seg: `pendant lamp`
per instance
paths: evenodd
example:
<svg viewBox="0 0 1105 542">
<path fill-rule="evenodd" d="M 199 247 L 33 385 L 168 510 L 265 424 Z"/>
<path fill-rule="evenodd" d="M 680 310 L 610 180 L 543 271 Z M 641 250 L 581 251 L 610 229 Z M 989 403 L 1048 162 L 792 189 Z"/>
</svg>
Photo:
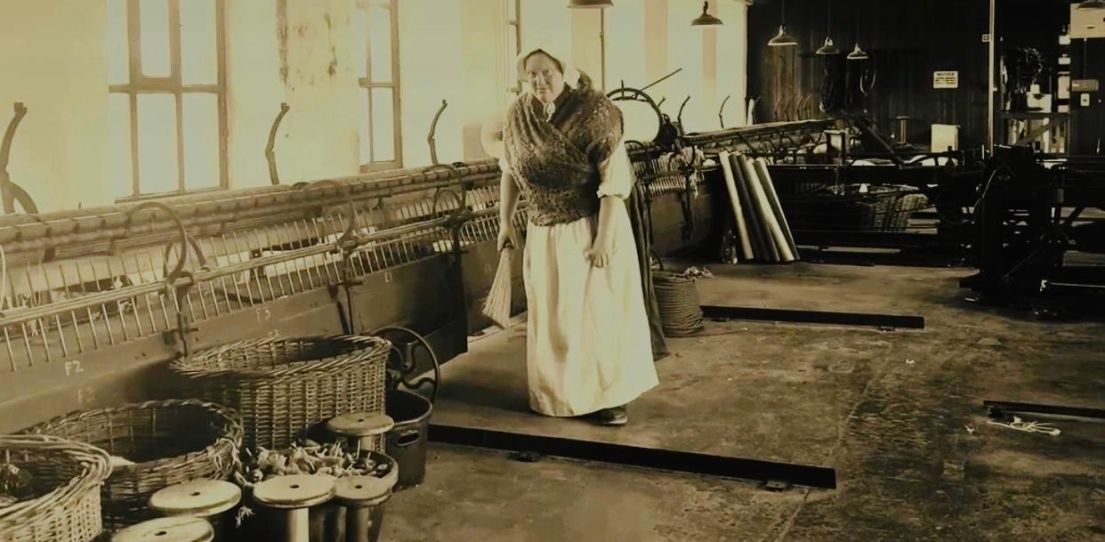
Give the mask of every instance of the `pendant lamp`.
<svg viewBox="0 0 1105 542">
<path fill-rule="evenodd" d="M 833 40 L 827 35 L 823 45 L 815 51 L 815 55 L 824 56 L 835 55 L 839 54 L 839 50 L 835 46 Z M 827 15 L 826 28 L 827 34 L 831 32 L 831 0 L 828 2 Z"/>
<path fill-rule="evenodd" d="M 781 23 L 777 35 L 769 40 L 767 45 L 770 47 L 776 47 L 797 46 L 797 41 L 786 32 L 785 19 L 785 0 L 782 0 L 781 5 Z"/>
<path fill-rule="evenodd" d="M 863 60 L 867 60 L 869 57 L 867 53 L 861 49 L 858 43 L 856 43 L 854 50 L 847 55 L 847 59 L 855 61 Z"/>
<path fill-rule="evenodd" d="M 691 24 L 693 26 L 713 26 L 722 25 L 723 23 L 720 19 L 708 13 L 708 2 L 704 2 L 702 14 L 693 20 Z"/>
<path fill-rule="evenodd" d="M 815 52 L 816 55 L 823 56 L 837 55 L 840 51 L 836 48 L 834 42 L 830 37 L 826 37 L 824 44 L 818 49 Z"/>
<path fill-rule="evenodd" d="M 604 9 L 613 6 L 612 0 L 570 0 L 567 7 L 574 9 Z"/>
</svg>

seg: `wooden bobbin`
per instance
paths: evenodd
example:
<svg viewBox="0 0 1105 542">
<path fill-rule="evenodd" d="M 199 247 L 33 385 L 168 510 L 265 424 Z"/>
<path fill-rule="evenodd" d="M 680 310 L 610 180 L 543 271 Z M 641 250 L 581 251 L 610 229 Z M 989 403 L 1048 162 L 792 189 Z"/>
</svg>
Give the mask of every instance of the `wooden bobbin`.
<svg viewBox="0 0 1105 542">
<path fill-rule="evenodd" d="M 379 520 L 374 523 L 372 519 L 373 507 L 380 507 L 390 496 L 393 488 L 398 480 L 398 469 L 393 464 L 391 469 L 387 475 L 381 478 L 367 475 L 345 477 L 338 480 L 334 499 L 335 503 L 346 507 L 346 540 L 356 542 L 373 542 L 379 534 Z M 382 514 L 377 514 L 377 518 L 382 519 Z"/>
<path fill-rule="evenodd" d="M 161 489 L 150 497 L 149 504 L 151 508 L 167 516 L 187 516 L 207 518 L 221 514 L 231 509 L 241 501 L 241 489 L 234 483 L 218 480 L 197 480 L 178 484 Z"/>
<path fill-rule="evenodd" d="M 369 450 L 381 452 L 378 445 L 379 437 L 392 429 L 395 424 L 392 418 L 382 413 L 373 413 L 355 412 L 337 416 L 327 421 L 327 429 L 335 434 L 356 441 L 359 450 Z"/>
<path fill-rule="evenodd" d="M 335 477 L 321 475 L 288 475 L 274 477 L 259 483 L 253 487 L 253 498 L 259 505 L 275 509 L 287 510 L 288 525 L 286 540 L 290 542 L 310 542 L 309 508 L 328 502 L 333 497 L 335 490 Z"/>
<path fill-rule="evenodd" d="M 212 542 L 214 538 L 214 531 L 210 523 L 206 519 L 191 517 L 167 517 L 146 521 L 126 528 L 115 533 L 111 538 L 112 542 Z"/>
</svg>

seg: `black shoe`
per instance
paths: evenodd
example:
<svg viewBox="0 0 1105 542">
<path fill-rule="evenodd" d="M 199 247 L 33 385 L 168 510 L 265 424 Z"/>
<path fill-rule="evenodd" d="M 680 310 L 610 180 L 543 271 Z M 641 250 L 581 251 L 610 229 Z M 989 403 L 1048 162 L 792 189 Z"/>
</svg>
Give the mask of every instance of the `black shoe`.
<svg viewBox="0 0 1105 542">
<path fill-rule="evenodd" d="M 628 420 L 628 414 L 625 406 L 618 406 L 600 411 L 599 415 L 600 423 L 605 426 L 622 426 L 627 424 Z"/>
</svg>

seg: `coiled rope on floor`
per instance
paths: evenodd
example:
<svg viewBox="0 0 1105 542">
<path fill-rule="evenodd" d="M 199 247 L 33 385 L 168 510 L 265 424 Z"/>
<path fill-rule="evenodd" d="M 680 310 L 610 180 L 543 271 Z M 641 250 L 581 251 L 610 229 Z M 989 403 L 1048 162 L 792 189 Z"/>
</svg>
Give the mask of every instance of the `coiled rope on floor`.
<svg viewBox="0 0 1105 542">
<path fill-rule="evenodd" d="M 664 335 L 675 337 L 692 335 L 703 330 L 703 314 L 699 302 L 694 278 L 687 277 L 662 269 L 652 271 L 652 281 Z"/>
</svg>

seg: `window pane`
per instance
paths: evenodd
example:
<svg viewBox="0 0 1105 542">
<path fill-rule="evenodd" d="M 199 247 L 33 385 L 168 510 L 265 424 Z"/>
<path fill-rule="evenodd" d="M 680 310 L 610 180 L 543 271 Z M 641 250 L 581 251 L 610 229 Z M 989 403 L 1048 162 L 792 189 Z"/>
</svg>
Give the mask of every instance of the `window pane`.
<svg viewBox="0 0 1105 542">
<path fill-rule="evenodd" d="M 181 75 L 183 84 L 217 84 L 217 57 L 216 52 L 217 42 L 215 0 L 186 0 L 180 2 L 181 28 Z"/>
<path fill-rule="evenodd" d="M 219 120 L 217 95 L 210 93 L 189 93 L 183 95 L 182 112 L 184 144 L 184 177 L 186 190 L 216 187 L 220 186 Z"/>
<path fill-rule="evenodd" d="M 129 61 L 127 17 L 127 0 L 108 0 L 107 50 L 108 58 L 108 84 L 124 84 L 129 82 Z"/>
<path fill-rule="evenodd" d="M 115 197 L 133 196 L 133 179 L 131 141 L 130 110 L 130 95 L 123 93 L 110 93 L 108 100 L 108 150 L 107 163 L 109 179 L 113 186 Z"/>
<path fill-rule="evenodd" d="M 378 7 L 373 7 L 368 10 L 369 20 L 369 35 L 370 43 L 369 50 L 371 57 L 371 77 L 373 82 L 390 82 L 392 78 L 392 51 L 390 10 Z"/>
<path fill-rule="evenodd" d="M 367 164 L 372 161 L 370 138 L 370 131 L 371 121 L 369 115 L 368 89 L 364 88 L 359 88 L 359 126 L 360 163 Z"/>
<path fill-rule="evenodd" d="M 140 0 L 139 6 L 141 43 L 142 71 L 146 76 L 155 77 L 167 77 L 171 75 L 170 47 L 169 42 L 169 12 L 167 0 Z"/>
<path fill-rule="evenodd" d="M 394 114 L 393 91 L 387 88 L 370 89 L 372 93 L 371 114 L 371 122 L 373 137 L 373 157 L 375 162 L 391 161 L 396 159 L 394 145 Z"/>
<path fill-rule="evenodd" d="M 177 135 L 175 98 L 172 94 L 140 94 L 138 98 L 138 143 L 140 190 L 143 194 L 158 193 L 178 190 Z"/>
<path fill-rule="evenodd" d="M 368 75 L 368 46 L 367 11 L 364 9 L 358 9 L 354 11 L 353 20 L 355 41 L 354 52 L 354 61 L 356 68 L 357 78 L 366 78 Z"/>
</svg>

